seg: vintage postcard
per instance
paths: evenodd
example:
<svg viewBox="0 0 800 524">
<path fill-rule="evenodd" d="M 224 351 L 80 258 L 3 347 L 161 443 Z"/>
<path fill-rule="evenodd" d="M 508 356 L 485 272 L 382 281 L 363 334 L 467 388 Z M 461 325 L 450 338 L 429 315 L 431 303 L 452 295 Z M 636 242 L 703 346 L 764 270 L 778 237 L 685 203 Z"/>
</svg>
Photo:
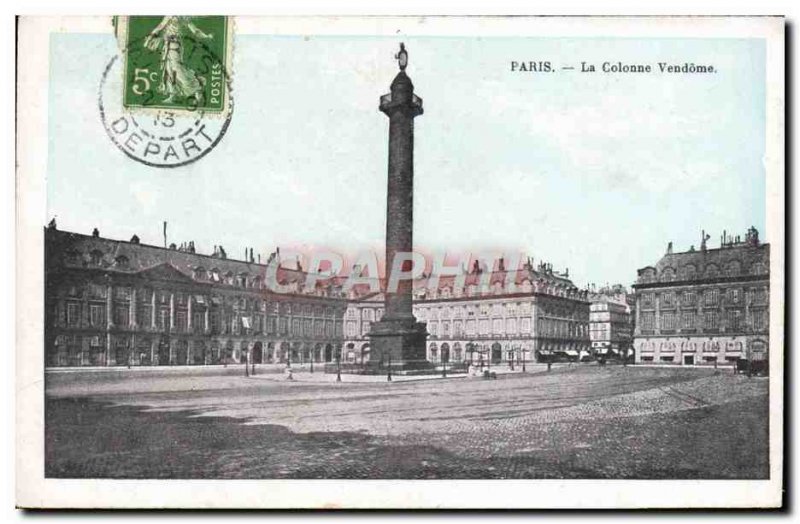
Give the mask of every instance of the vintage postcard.
<svg viewBox="0 0 800 524">
<path fill-rule="evenodd" d="M 782 17 L 269 17 L 133 15 L 112 17 L 21 17 L 18 25 L 17 130 L 17 504 L 23 507 L 70 508 L 768 508 L 782 505 L 784 340 L 784 22 Z"/>
</svg>

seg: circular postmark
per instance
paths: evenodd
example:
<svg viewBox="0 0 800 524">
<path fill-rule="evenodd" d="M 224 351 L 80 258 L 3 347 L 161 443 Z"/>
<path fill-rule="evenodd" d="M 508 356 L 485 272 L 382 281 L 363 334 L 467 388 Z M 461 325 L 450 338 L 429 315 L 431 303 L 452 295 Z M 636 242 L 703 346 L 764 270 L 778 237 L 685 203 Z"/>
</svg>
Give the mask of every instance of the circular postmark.
<svg viewBox="0 0 800 524">
<path fill-rule="evenodd" d="M 165 37 L 155 53 L 153 41 L 140 37 L 122 48 L 122 54 L 113 57 L 104 70 L 99 87 L 98 104 L 102 123 L 109 137 L 119 150 L 133 160 L 152 167 L 173 168 L 187 165 L 204 157 L 216 147 L 224 136 L 230 124 L 233 112 L 233 101 L 230 77 L 222 59 L 204 42 L 185 34 L 179 42 Z M 190 54 L 191 61 L 183 59 Z"/>
</svg>

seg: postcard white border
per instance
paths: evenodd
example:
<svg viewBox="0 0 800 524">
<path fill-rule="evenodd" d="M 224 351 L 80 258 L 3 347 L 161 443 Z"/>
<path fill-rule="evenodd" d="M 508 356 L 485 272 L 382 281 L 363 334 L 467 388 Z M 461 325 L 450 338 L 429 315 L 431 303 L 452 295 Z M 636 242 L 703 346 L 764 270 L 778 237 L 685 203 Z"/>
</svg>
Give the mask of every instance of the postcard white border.
<svg viewBox="0 0 800 524">
<path fill-rule="evenodd" d="M 772 507 L 780 505 L 783 469 L 783 353 L 774 349 L 783 344 L 784 262 L 784 21 L 782 17 L 732 18 L 692 17 L 635 18 L 473 17 L 422 17 L 244 17 L 236 17 L 236 33 L 325 34 L 536 36 L 714 37 L 759 38 L 766 39 L 767 145 L 765 161 L 767 176 L 767 242 L 771 243 L 770 346 L 770 480 L 754 481 L 504 480 L 469 481 L 447 480 L 256 480 L 64 480 L 44 478 L 42 320 L 43 272 L 43 227 L 46 215 L 47 126 L 49 34 L 53 32 L 111 32 L 109 17 L 23 18 L 19 22 L 18 75 L 16 282 L 16 503 L 23 507 L 212 508 L 534 508 Z"/>
</svg>

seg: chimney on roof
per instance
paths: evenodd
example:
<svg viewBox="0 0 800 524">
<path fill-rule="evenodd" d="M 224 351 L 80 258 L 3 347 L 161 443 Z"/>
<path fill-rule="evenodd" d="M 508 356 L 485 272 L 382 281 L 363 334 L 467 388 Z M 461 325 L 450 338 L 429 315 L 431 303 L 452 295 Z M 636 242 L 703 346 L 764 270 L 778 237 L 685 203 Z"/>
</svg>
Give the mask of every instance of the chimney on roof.
<svg viewBox="0 0 800 524">
<path fill-rule="evenodd" d="M 55 230 L 57 229 L 56 218 L 54 217 L 48 224 L 47 228 L 50 229 Z"/>
<path fill-rule="evenodd" d="M 95 227 L 92 232 L 92 236 L 95 237 L 99 237 L 99 232 L 98 228 Z"/>
<path fill-rule="evenodd" d="M 673 252 L 673 242 L 671 241 L 669 242 L 668 243 L 667 250 L 667 254 L 672 254 Z"/>
<path fill-rule="evenodd" d="M 130 242 L 132 244 L 139 244 L 140 242 L 140 241 L 139 237 L 135 234 L 131 237 Z"/>
<path fill-rule="evenodd" d="M 504 259 L 502 256 L 499 260 L 498 267 L 498 271 L 502 272 L 506 270 L 505 269 Z"/>
</svg>

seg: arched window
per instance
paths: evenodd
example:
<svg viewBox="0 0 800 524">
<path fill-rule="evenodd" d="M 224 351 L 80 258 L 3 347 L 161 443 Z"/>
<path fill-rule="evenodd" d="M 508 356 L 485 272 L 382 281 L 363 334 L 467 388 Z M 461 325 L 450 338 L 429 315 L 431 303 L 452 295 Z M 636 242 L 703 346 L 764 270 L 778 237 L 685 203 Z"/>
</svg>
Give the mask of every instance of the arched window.
<svg viewBox="0 0 800 524">
<path fill-rule="evenodd" d="M 665 267 L 661 272 L 660 278 L 661 282 L 670 282 L 675 280 L 675 270 L 671 267 Z"/>
<path fill-rule="evenodd" d="M 737 260 L 730 260 L 725 267 L 725 272 L 726 276 L 731 277 L 738 276 L 741 272 L 741 263 Z"/>
<path fill-rule="evenodd" d="M 79 252 L 74 249 L 68 249 L 65 254 L 65 259 L 66 263 L 71 264 L 75 264 L 79 262 L 80 256 Z"/>
<path fill-rule="evenodd" d="M 719 267 L 715 264 L 711 263 L 706 266 L 704 274 L 705 278 L 715 278 L 719 276 Z"/>
<path fill-rule="evenodd" d="M 679 273 L 679 280 L 693 280 L 696 276 L 696 267 L 692 264 L 686 264 L 680 268 Z"/>
</svg>

